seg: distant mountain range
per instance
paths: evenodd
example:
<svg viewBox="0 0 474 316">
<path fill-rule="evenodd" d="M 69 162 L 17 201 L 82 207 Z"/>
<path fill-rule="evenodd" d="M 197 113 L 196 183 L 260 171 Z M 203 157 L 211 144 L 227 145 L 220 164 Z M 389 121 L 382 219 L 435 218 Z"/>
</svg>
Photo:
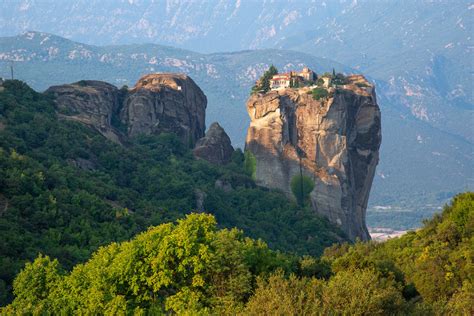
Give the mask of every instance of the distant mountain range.
<svg viewBox="0 0 474 316">
<path fill-rule="evenodd" d="M 280 70 L 297 69 L 306 65 L 320 73 L 334 68 L 338 71 L 350 73 L 353 69 L 333 61 L 298 52 L 273 49 L 244 51 L 229 53 L 204 54 L 155 44 L 99 46 L 86 45 L 45 33 L 29 32 L 19 36 L 0 38 L 0 77 L 9 77 L 9 64 L 12 59 L 16 77 L 26 81 L 36 89 L 43 90 L 52 85 L 86 79 L 95 79 L 107 81 L 118 86 L 134 84 L 142 74 L 153 72 L 183 72 L 189 74 L 204 91 L 208 98 L 207 122 L 219 121 L 230 135 L 234 145 L 242 147 L 245 138 L 248 121 L 245 105 L 250 89 L 256 78 L 273 62 Z M 454 194 L 474 187 L 474 169 L 473 144 L 468 138 L 439 128 L 427 121 L 414 116 L 407 107 L 401 105 L 407 94 L 397 94 L 390 82 L 371 78 L 375 82 L 382 113 L 382 125 L 383 137 L 380 162 L 371 195 L 370 205 L 412 208 L 419 208 L 429 205 L 439 205 Z M 465 118 L 472 112 L 464 108 Z M 471 128 L 467 124 L 463 127 L 467 131 Z"/>
</svg>

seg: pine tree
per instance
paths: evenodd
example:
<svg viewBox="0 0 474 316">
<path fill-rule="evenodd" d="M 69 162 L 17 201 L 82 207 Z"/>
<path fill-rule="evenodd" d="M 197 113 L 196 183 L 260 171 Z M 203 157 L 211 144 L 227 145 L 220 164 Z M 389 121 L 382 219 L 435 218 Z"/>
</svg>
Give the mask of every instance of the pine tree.
<svg viewBox="0 0 474 316">
<path fill-rule="evenodd" d="M 252 92 L 257 92 L 261 91 L 266 92 L 270 90 L 270 80 L 274 75 L 278 74 L 278 71 L 276 67 L 272 64 L 269 68 L 260 78 L 257 82 L 259 83 L 252 88 Z"/>
</svg>

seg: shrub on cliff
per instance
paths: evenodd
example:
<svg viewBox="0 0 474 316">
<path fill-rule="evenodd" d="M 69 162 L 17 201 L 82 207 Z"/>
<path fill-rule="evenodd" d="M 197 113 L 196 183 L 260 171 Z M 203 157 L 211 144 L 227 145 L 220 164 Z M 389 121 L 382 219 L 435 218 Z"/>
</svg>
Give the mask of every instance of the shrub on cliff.
<svg viewBox="0 0 474 316">
<path fill-rule="evenodd" d="M 320 78 L 317 79 L 316 83 L 319 87 L 320 86 L 324 85 L 324 79 L 320 77 Z"/>
<path fill-rule="evenodd" d="M 244 167 L 245 173 L 253 179 L 257 178 L 256 177 L 256 157 L 248 150 L 246 150 L 244 154 Z"/>
<path fill-rule="evenodd" d="M 328 97 L 329 94 L 327 90 L 324 88 L 317 87 L 312 90 L 313 99 L 318 100 Z"/>
<path fill-rule="evenodd" d="M 332 79 L 332 83 L 336 85 L 343 85 L 348 83 L 347 78 L 341 73 L 337 73 Z"/>
<path fill-rule="evenodd" d="M 299 205 L 302 206 L 304 205 L 314 187 L 314 182 L 308 176 L 302 175 L 295 175 L 291 180 L 290 186 L 293 193 Z"/>
<path fill-rule="evenodd" d="M 366 83 L 362 82 L 358 82 L 354 84 L 356 85 L 356 86 L 361 88 L 365 88 L 370 86 Z"/>
</svg>

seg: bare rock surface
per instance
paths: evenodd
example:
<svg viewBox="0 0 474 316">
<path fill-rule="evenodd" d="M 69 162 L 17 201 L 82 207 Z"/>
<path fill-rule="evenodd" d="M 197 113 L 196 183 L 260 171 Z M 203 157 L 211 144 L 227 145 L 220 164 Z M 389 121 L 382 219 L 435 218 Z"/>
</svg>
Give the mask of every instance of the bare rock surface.
<svg viewBox="0 0 474 316">
<path fill-rule="evenodd" d="M 159 134 L 163 132 L 174 133 L 186 144 L 192 146 L 204 135 L 205 127 L 205 112 L 208 100 L 202 91 L 191 78 L 183 74 L 161 73 L 142 76 L 132 89 L 120 89 L 110 84 L 101 81 L 85 80 L 70 84 L 50 87 L 46 92 L 52 94 L 60 111 L 60 115 L 64 119 L 79 121 L 96 129 L 109 139 L 120 143 L 122 137 L 132 137 L 142 134 Z"/>
<path fill-rule="evenodd" d="M 127 132 L 129 136 L 135 136 L 141 134 L 157 134 L 163 132 L 168 132 L 177 134 L 183 142 L 194 145 L 198 139 L 204 136 L 205 128 L 205 112 L 207 104 L 207 99 L 203 92 L 194 82 L 191 78 L 183 74 L 149 74 L 139 79 L 134 88 L 130 90 L 124 101 L 120 114 L 120 118 L 123 124 L 128 126 Z"/>
<path fill-rule="evenodd" d="M 90 80 L 84 80 L 75 83 L 49 87 L 45 92 L 52 94 L 55 98 L 57 104 L 63 118 L 78 121 L 94 127 L 106 137 L 116 142 L 119 142 L 119 137 L 116 131 L 112 127 L 112 117 L 114 109 L 119 106 L 119 90 L 114 86 L 106 82 Z"/>
<path fill-rule="evenodd" d="M 215 182 L 215 189 L 218 189 L 223 191 L 227 193 L 232 191 L 233 189 L 232 185 L 229 181 L 221 179 L 217 179 Z"/>
<path fill-rule="evenodd" d="M 193 151 L 195 157 L 203 159 L 213 163 L 221 165 L 226 164 L 231 161 L 232 156 L 234 149 L 231 144 L 231 140 L 222 127 L 215 121 L 210 127 L 203 138 L 199 139 Z"/>
<path fill-rule="evenodd" d="M 271 91 L 265 94 L 252 95 L 247 102 L 247 110 L 251 120 L 246 139 L 246 148 L 256 157 L 256 179 L 258 184 L 266 187 L 281 189 L 286 195 L 291 196 L 290 182 L 293 176 L 299 174 L 299 160 L 301 156 L 304 173 L 314 181 L 315 186 L 310 196 L 312 208 L 317 212 L 336 224 L 353 240 L 357 238 L 364 240 L 370 239 L 365 220 L 368 198 L 379 157 L 379 149 L 381 142 L 381 118 L 374 88 L 362 76 L 354 76 L 350 83 L 336 88 L 329 88 L 329 98 L 314 100 L 308 88 Z M 366 86 L 360 87 L 361 79 Z"/>
</svg>

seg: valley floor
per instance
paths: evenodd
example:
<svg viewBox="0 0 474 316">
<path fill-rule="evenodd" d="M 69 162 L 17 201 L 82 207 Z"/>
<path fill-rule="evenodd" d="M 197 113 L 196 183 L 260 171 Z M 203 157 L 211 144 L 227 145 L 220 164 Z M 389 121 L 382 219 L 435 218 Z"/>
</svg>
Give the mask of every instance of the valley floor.
<svg viewBox="0 0 474 316">
<path fill-rule="evenodd" d="M 378 228 L 388 229 L 394 231 L 404 231 L 415 230 L 422 227 L 424 220 L 432 218 L 436 213 L 440 213 L 442 209 L 442 206 L 430 205 L 416 208 L 406 208 L 394 206 L 369 206 L 367 210 L 366 221 L 368 227 L 374 229 L 380 229 Z"/>
<path fill-rule="evenodd" d="M 403 235 L 409 231 L 405 230 L 394 230 L 390 228 L 378 227 L 369 227 L 369 233 L 372 239 L 372 240 L 379 241 L 384 241 L 393 238 L 399 237 Z"/>
</svg>

